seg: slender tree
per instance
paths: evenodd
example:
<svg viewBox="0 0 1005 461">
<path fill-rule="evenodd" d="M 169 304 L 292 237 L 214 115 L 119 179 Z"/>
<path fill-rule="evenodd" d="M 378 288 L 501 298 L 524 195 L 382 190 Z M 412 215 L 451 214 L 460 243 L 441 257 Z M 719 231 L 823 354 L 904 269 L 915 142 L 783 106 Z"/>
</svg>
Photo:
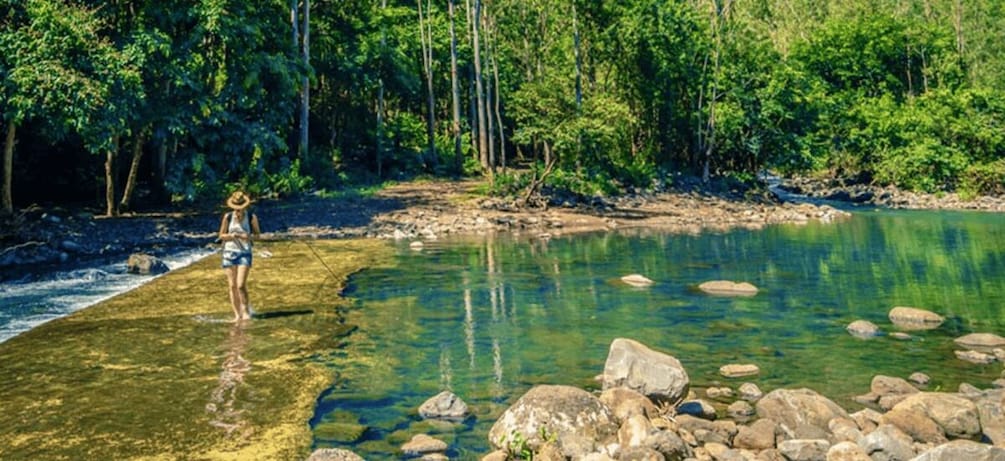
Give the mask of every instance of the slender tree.
<svg viewBox="0 0 1005 461">
<path fill-rule="evenodd" d="M 455 31 L 455 5 L 454 0 L 448 0 L 449 25 L 450 39 L 451 71 L 452 116 L 452 126 L 451 131 L 454 142 L 454 147 L 455 165 L 456 171 L 460 172 L 463 167 L 463 158 L 461 132 L 460 97 L 460 88 L 458 78 L 457 47 L 457 39 Z"/>
<path fill-rule="evenodd" d="M 480 35 L 482 11 L 482 0 L 475 0 L 471 23 L 474 73 L 475 99 L 478 130 L 478 152 L 481 165 L 485 173 L 491 177 L 493 172 L 488 156 L 488 141 L 486 115 L 486 106 L 483 79 Z"/>
<path fill-rule="evenodd" d="M 310 81 L 309 77 L 310 61 L 310 12 L 311 8 L 310 0 L 304 0 L 302 20 L 302 59 L 304 70 L 304 74 L 302 78 L 300 121 L 300 142 L 299 146 L 300 158 L 305 160 L 309 158 L 309 130 L 310 108 Z"/>
<path fill-rule="evenodd" d="M 432 46 L 432 30 L 428 16 L 431 12 L 431 4 L 427 2 L 426 11 L 426 16 L 424 19 L 422 0 L 417 0 L 417 6 L 419 18 L 419 25 L 420 39 L 422 51 L 423 73 L 425 77 L 426 89 L 426 122 L 427 150 L 429 157 L 435 162 L 436 157 L 435 138 L 435 97 L 434 92 L 432 63 L 433 59 Z"/>
</svg>

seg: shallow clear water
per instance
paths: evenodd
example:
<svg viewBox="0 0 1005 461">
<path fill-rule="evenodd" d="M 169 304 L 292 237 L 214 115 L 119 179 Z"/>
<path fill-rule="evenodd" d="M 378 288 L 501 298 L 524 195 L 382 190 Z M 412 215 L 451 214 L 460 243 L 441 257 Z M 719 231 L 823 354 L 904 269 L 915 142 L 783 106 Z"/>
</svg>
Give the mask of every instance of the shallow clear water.
<svg viewBox="0 0 1005 461">
<path fill-rule="evenodd" d="M 314 419 L 315 447 L 348 447 L 369 460 L 400 459 L 399 447 L 417 433 L 432 434 L 449 444 L 452 459 L 476 459 L 488 452 L 487 431 L 502 412 L 534 384 L 565 384 L 595 389 L 612 339 L 626 336 L 678 357 L 689 373 L 693 388 L 754 382 L 765 392 L 781 387 L 810 387 L 854 411 L 860 408 L 850 397 L 868 392 L 871 378 L 877 374 L 905 377 L 918 370 L 933 377 L 929 389 L 955 390 L 961 381 L 985 387 L 1000 374 L 1001 365 L 976 366 L 956 359 L 952 339 L 975 330 L 1005 334 L 1002 307 L 1005 293 L 1005 214 L 954 212 L 863 211 L 835 224 L 781 225 L 760 230 L 673 236 L 644 230 L 544 239 L 522 236 L 431 242 L 418 252 L 401 243 L 396 267 L 371 269 L 355 276 L 348 294 L 357 301 L 347 321 L 359 326 L 340 353 L 328 359 L 337 383 L 320 398 Z M 947 316 L 947 322 L 934 331 L 913 332 L 908 342 L 885 336 L 864 341 L 847 334 L 845 327 L 857 318 L 872 321 L 886 332 L 896 331 L 886 316 L 893 306 L 918 306 Z M 470 406 L 474 416 L 461 424 L 435 424 L 419 420 L 417 407 L 445 388 L 454 392 Z M 696 291 L 696 284 L 717 279 L 751 282 L 760 288 L 758 296 L 747 298 L 712 297 Z M 733 380 L 720 377 L 717 369 L 726 363 L 754 363 L 762 369 L 759 376 Z M 657 282 L 649 288 L 633 288 L 618 282 L 621 275 L 640 273 Z M 365 427 L 361 439 L 352 435 Z"/>
</svg>

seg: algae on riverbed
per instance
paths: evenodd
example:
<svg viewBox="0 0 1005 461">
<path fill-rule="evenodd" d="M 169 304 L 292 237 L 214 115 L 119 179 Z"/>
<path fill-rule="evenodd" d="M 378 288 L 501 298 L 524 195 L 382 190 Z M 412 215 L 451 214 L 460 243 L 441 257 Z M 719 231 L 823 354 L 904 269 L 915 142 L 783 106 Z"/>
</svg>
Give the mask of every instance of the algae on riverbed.
<svg viewBox="0 0 1005 461">
<path fill-rule="evenodd" d="M 377 241 L 276 242 L 267 245 L 274 257 L 257 257 L 248 285 L 257 319 L 239 324 L 232 323 L 225 278 L 215 255 L 99 304 L 35 328 L 0 345 L 0 445 L 0 459 L 303 459 L 311 445 L 310 420 L 317 396 L 334 380 L 337 370 L 328 369 L 319 358 L 334 352 L 353 327 L 344 324 L 339 311 L 348 302 L 339 296 L 349 274 L 390 260 L 389 246 Z"/>
</svg>

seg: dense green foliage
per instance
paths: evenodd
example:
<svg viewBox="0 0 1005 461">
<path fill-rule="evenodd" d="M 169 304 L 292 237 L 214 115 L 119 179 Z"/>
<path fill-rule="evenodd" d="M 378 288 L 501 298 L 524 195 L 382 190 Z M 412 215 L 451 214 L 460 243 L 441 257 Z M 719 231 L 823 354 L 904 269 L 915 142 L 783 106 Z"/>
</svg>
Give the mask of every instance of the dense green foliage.
<svg viewBox="0 0 1005 461">
<path fill-rule="evenodd" d="M 1002 192 L 1005 182 L 1005 7 L 998 1 L 925 0 L 920 2 L 845 0 L 634 0 L 611 3 L 565 0 L 309 1 L 309 36 L 302 21 L 308 2 L 292 0 L 242 1 L 0 0 L 0 114 L 16 204 L 81 197 L 99 204 L 123 194 L 122 206 L 128 206 L 134 172 L 141 192 L 134 205 L 216 198 L 240 184 L 259 194 L 290 194 L 313 188 L 336 188 L 350 181 L 379 181 L 417 175 L 486 174 L 502 189 L 525 186 L 547 170 L 546 182 L 586 194 L 608 193 L 628 185 L 646 185 L 675 173 L 751 177 L 762 169 L 838 175 L 925 191 Z M 303 82 L 310 82 L 307 146 L 299 137 Z M 456 38 L 456 74 L 451 63 L 452 29 Z M 136 169 L 116 160 L 132 156 Z"/>
</svg>

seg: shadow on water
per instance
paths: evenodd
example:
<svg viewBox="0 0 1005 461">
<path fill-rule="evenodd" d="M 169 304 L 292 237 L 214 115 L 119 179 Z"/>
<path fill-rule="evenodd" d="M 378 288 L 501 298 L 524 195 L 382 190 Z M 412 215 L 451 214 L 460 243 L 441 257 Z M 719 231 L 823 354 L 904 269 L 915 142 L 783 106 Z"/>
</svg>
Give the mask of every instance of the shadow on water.
<svg viewBox="0 0 1005 461">
<path fill-rule="evenodd" d="M 254 314 L 254 320 L 261 320 L 276 319 L 294 316 L 311 315 L 315 313 L 313 310 L 291 310 L 289 311 L 273 311 Z"/>
</svg>

